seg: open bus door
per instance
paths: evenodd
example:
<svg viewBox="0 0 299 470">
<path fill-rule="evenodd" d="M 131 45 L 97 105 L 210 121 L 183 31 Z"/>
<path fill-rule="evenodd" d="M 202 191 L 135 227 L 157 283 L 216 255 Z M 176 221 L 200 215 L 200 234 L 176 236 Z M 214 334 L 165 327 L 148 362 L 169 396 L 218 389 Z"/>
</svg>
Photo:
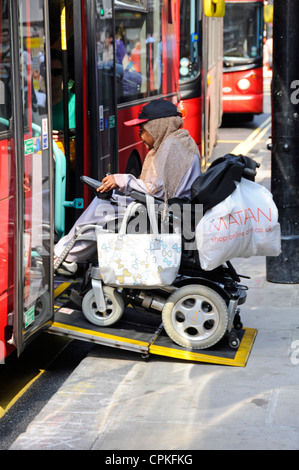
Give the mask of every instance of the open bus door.
<svg viewBox="0 0 299 470">
<path fill-rule="evenodd" d="M 50 99 L 49 98 L 49 53 L 47 49 L 49 42 L 48 19 L 48 2 L 37 0 L 10 0 L 8 4 L 7 19 L 10 26 L 11 57 L 10 62 L 11 114 L 7 116 L 8 126 L 7 136 L 10 150 L 10 170 L 13 174 L 10 197 L 14 202 L 10 204 L 8 223 L 12 225 L 14 244 L 12 252 L 8 252 L 8 261 L 14 265 L 14 294 L 12 314 L 12 337 L 10 341 L 17 349 L 19 355 L 27 344 L 43 327 L 51 325 L 53 314 L 53 270 L 52 266 L 53 252 L 53 233 L 52 196 L 53 178 Z"/>
<path fill-rule="evenodd" d="M 117 98 L 117 89 L 119 85 L 118 71 L 116 67 L 115 25 L 114 12 L 115 5 L 113 0 L 94 0 L 86 4 L 86 16 L 88 51 L 89 57 L 94 58 L 88 62 L 88 80 L 90 119 L 91 171 L 91 172 L 98 180 L 102 180 L 107 172 L 118 173 L 118 143 Z"/>
</svg>

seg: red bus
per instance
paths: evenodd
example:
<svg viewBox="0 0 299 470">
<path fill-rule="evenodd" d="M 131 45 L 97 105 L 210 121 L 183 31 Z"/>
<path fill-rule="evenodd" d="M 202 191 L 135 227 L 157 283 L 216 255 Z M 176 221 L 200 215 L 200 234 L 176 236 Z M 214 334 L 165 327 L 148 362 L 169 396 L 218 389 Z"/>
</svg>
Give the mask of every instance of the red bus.
<svg viewBox="0 0 299 470">
<path fill-rule="evenodd" d="M 263 112 L 263 10 L 264 0 L 244 0 L 232 1 L 230 0 L 226 2 L 226 10 L 224 20 L 223 71 L 223 88 L 222 92 L 223 108 L 223 113 L 243 113 L 252 116 Z"/>
<path fill-rule="evenodd" d="M 180 0 L 180 22 L 179 83 L 181 100 L 180 104 L 185 110 L 185 126 L 197 143 L 202 156 L 202 167 L 211 155 L 216 142 L 217 130 L 222 120 L 222 105 L 221 101 L 222 85 L 223 35 L 223 20 L 224 8 L 221 1 L 217 3 L 218 12 L 216 17 L 208 17 L 204 12 L 203 2 L 199 0 Z"/>
<path fill-rule="evenodd" d="M 91 199 L 91 195 L 79 179 L 84 174 L 100 180 L 106 172 L 128 172 L 139 174 L 144 154 L 136 129 L 124 128 L 123 121 L 137 116 L 140 106 L 152 99 L 163 96 L 177 103 L 178 95 L 177 41 L 175 33 L 178 11 L 177 0 L 114 0 L 50 0 L 0 0 L 0 32 L 1 38 L 0 61 L 0 123 L 1 213 L 0 264 L 2 272 L 0 290 L 0 362 L 15 348 L 20 353 L 28 342 L 40 331 L 51 324 L 53 317 L 54 286 L 52 261 L 55 240 L 65 233 Z M 54 124 L 54 107 L 50 99 L 54 97 L 57 80 L 63 80 L 63 107 L 64 123 L 56 143 L 52 139 L 52 129 L 57 129 Z M 70 127 L 68 99 L 71 92 L 75 97 L 75 128 Z M 59 50 L 59 61 L 51 71 L 51 57 L 57 57 L 52 50 Z"/>
<path fill-rule="evenodd" d="M 0 289 L 0 364 L 13 350 L 20 354 L 28 343 L 41 331 L 51 326 L 55 318 L 54 290 L 56 286 L 53 271 L 53 249 L 55 241 L 67 231 L 91 200 L 91 194 L 79 179 L 83 174 L 100 180 L 107 171 L 139 173 L 144 156 L 136 128 L 125 128 L 123 121 L 136 117 L 142 104 L 162 96 L 177 104 L 179 76 L 177 56 L 179 40 L 176 36 L 179 8 L 178 0 L 0 0 L 0 170 L 0 202 L 1 208 L 0 263 L 1 274 Z M 55 125 L 54 99 L 57 90 L 63 91 L 63 122 L 62 129 Z M 75 123 L 70 124 L 74 113 L 69 109 L 75 95 Z M 61 132 L 55 135 L 56 143 L 52 137 L 52 130 Z M 53 51 L 59 51 L 59 58 Z"/>
</svg>

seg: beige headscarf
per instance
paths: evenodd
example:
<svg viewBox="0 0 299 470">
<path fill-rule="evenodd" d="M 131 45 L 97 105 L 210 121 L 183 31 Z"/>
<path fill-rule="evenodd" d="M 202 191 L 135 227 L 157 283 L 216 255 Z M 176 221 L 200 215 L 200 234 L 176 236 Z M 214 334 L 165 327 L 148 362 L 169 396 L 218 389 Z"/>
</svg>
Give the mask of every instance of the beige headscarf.
<svg viewBox="0 0 299 470">
<path fill-rule="evenodd" d="M 144 182 L 149 193 L 154 194 L 161 185 L 163 185 L 165 194 L 165 201 L 175 196 L 179 186 L 184 176 L 191 166 L 195 154 L 199 155 L 198 147 L 187 130 L 182 129 L 183 119 L 179 117 L 173 117 L 155 119 L 144 124 L 144 129 L 154 138 L 154 145 L 147 155 L 145 159 L 140 177 Z"/>
</svg>

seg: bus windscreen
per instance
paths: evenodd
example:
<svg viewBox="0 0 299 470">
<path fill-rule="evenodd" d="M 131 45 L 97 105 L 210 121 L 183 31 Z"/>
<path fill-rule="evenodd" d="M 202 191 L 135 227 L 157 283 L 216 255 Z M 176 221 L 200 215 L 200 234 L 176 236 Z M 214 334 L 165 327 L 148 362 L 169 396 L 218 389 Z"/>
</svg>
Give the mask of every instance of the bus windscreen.
<svg viewBox="0 0 299 470">
<path fill-rule="evenodd" d="M 226 5 L 226 13 L 224 19 L 224 56 L 223 60 L 225 69 L 227 68 L 239 65 L 252 64 L 262 59 L 263 52 L 262 41 L 262 29 L 263 25 L 262 18 L 262 8 L 258 8 L 253 4 L 246 5 L 242 2 L 241 4 L 232 3 Z"/>
</svg>

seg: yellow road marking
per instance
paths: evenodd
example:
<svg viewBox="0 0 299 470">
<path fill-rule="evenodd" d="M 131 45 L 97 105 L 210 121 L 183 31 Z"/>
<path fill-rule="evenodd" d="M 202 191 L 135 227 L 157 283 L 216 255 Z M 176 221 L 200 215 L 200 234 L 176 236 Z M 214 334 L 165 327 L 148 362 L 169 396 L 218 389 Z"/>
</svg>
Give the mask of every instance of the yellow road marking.
<svg viewBox="0 0 299 470">
<path fill-rule="evenodd" d="M 266 133 L 270 130 L 271 126 L 271 116 L 269 116 L 262 124 L 261 126 L 257 128 L 248 136 L 246 140 L 238 145 L 233 149 L 231 153 L 238 155 L 239 154 L 247 155 L 257 143 L 259 143 Z"/>
<path fill-rule="evenodd" d="M 217 140 L 217 143 L 241 143 L 244 141 L 242 140 Z"/>
<path fill-rule="evenodd" d="M 10 394 L 2 401 L 1 399 L 0 410 L 0 420 L 6 412 L 15 404 L 18 400 L 30 387 L 44 372 L 44 370 L 40 370 L 38 371 L 36 376 L 35 376 L 29 381 L 26 384 L 23 388 L 21 388 L 19 392 L 11 398 Z"/>
<path fill-rule="evenodd" d="M 38 379 L 45 371 L 45 367 L 40 368 L 33 365 L 21 367 L 21 359 L 18 359 L 16 366 L 5 365 L 3 369 L 0 369 L 0 420 L 4 415 L 25 393 Z M 49 344 L 45 349 L 41 349 L 41 356 L 46 353 L 46 358 L 41 358 L 42 362 L 47 361 L 43 366 L 48 366 L 51 361 L 71 340 L 68 338 L 57 337 L 57 340 L 51 337 Z M 59 296 L 70 284 L 69 282 L 65 282 L 56 287 L 54 294 L 55 298 Z M 43 344 L 45 344 L 45 337 L 43 337 Z M 37 338 L 36 342 L 41 339 Z"/>
<path fill-rule="evenodd" d="M 11 408 L 40 377 L 47 369 L 51 363 L 64 348 L 72 341 L 68 338 L 50 335 L 45 334 L 40 335 L 33 343 L 31 343 L 21 357 L 11 363 L 10 362 L 0 367 L 0 420 L 4 415 Z"/>
</svg>

